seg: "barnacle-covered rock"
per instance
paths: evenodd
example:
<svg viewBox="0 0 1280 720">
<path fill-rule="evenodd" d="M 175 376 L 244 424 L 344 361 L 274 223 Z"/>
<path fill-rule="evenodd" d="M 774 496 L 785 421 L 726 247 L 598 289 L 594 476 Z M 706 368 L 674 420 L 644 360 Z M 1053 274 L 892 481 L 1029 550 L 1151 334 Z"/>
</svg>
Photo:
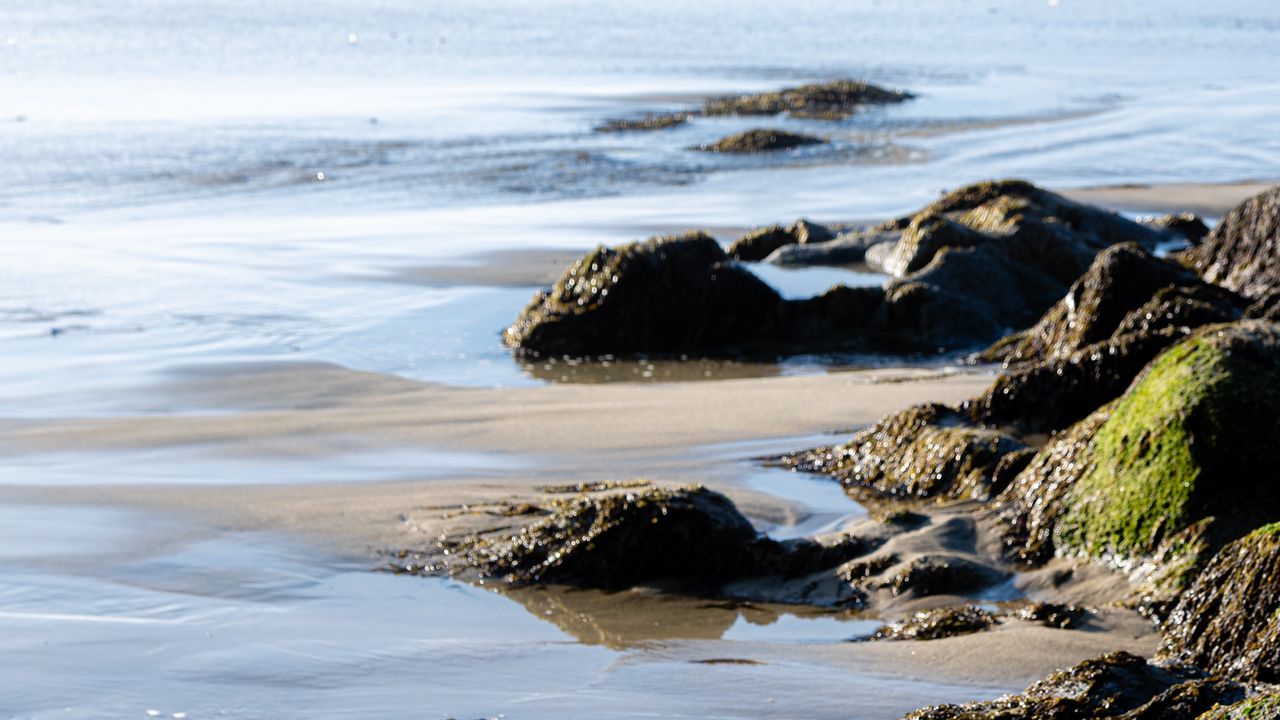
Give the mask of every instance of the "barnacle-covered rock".
<svg viewBox="0 0 1280 720">
<path fill-rule="evenodd" d="M 1192 663 L 1209 671 L 1234 678 L 1271 683 L 1280 682 L 1280 523 L 1265 526 L 1222 548 L 1183 595 L 1164 625 L 1165 640 L 1161 653 L 1180 661 Z"/>
<path fill-rule="evenodd" d="M 877 640 L 933 640 L 975 633 L 988 629 L 999 622 L 995 615 L 973 605 L 960 606 L 917 612 L 901 621 L 890 623 L 880 628 L 868 639 Z"/>
<path fill-rule="evenodd" d="M 981 589 L 1000 581 L 1005 576 L 1000 571 L 961 556 L 949 555 L 925 555 L 911 559 L 880 584 L 881 588 L 889 590 L 894 596 L 908 595 L 914 597 L 922 597 L 936 595 L 957 595 Z"/>
<path fill-rule="evenodd" d="M 1227 213 L 1199 245 L 1178 255 L 1178 259 L 1193 269 L 1210 282 L 1225 287 L 1250 298 L 1259 298 L 1274 290 L 1280 289 L 1280 187 L 1274 187 L 1242 203 Z"/>
<path fill-rule="evenodd" d="M 1022 693 L 993 700 L 956 705 L 939 705 L 907 714 L 906 720 L 1097 720 L 1105 718 L 1163 718 L 1167 720 L 1193 720 L 1198 715 L 1158 714 L 1162 708 L 1172 707 L 1174 701 L 1188 704 L 1189 694 L 1201 699 L 1195 704 L 1210 709 L 1219 699 L 1238 698 L 1243 694 L 1237 686 L 1197 685 L 1184 689 L 1180 697 L 1162 697 L 1169 689 L 1200 680 L 1189 670 L 1161 668 L 1147 663 L 1143 658 L 1124 652 L 1114 652 L 1081 663 L 1072 668 L 1057 672 L 1033 684 Z"/>
<path fill-rule="evenodd" d="M 807 146 L 823 144 L 828 142 L 822 138 L 775 129 L 752 129 L 725 137 L 713 143 L 700 145 L 694 149 L 711 152 L 738 154 L 748 154 L 789 150 Z"/>
<path fill-rule="evenodd" d="M 846 444 L 792 454 L 782 459 L 784 463 L 800 470 L 830 474 L 856 496 L 862 490 L 876 495 L 907 499 L 956 498 L 990 499 L 1001 489 L 993 485 L 996 467 L 1004 456 L 1021 448 L 1021 443 L 996 431 L 970 426 L 958 411 L 939 404 L 922 404 L 885 417 L 869 428 L 858 433 Z"/>
</svg>

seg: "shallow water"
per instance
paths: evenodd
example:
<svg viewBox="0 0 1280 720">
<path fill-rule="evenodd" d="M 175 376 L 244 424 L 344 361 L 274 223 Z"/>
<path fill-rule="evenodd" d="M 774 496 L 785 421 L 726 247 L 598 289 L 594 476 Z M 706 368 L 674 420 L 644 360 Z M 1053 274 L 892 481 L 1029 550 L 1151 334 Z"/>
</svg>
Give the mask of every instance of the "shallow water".
<svg viewBox="0 0 1280 720">
<path fill-rule="evenodd" d="M 480 256 L 532 264 L 528 251 L 567 253 L 686 228 L 714 228 L 725 243 L 744 227 L 793 221 L 870 221 L 910 210 L 963 181 L 1017 175 L 1054 187 L 1271 178 L 1280 164 L 1280 6 L 1246 0 L 1117 3 L 1100 0 L 744 3 L 662 1 L 643 3 L 382 0 L 139 2 L 0 0 L 0 260 L 0 418 L 220 412 L 163 389 L 176 373 L 249 361 L 316 361 L 447 384 L 500 387 L 558 382 L 660 382 L 824 372 L 868 364 L 867 358 L 800 358 L 783 363 L 640 361 L 518 363 L 499 344 L 500 332 L 547 276 L 454 270 Z M 838 668 L 805 651 L 866 632 L 867 619 L 776 608 L 718 606 L 638 595 L 536 591 L 508 597 L 444 581 L 394 577 L 278 536 L 240 533 L 122 508 L 7 505 L 0 509 L 0 631 L 6 636 L 0 715 L 16 717 L 453 717 L 692 717 L 892 717 L 929 702 L 989 697 L 1014 688 L 959 687 L 898 676 L 892 668 Z M 42 485 L 358 481 L 504 476 L 529 460 L 420 450 L 352 453 L 314 461 L 226 456 L 203 447 L 165 454 L 132 451 L 33 456 L 5 464 L 0 483 Z M 918 100 L 828 124 L 775 119 L 768 124 L 828 136 L 829 147 L 770 157 L 735 158 L 687 149 L 758 122 L 707 118 L 664 133 L 594 134 L 604 119 L 685 107 L 708 94 L 767 89 L 846 75 L 918 92 Z M 717 478 L 789 500 L 807 514 L 768 529 L 782 537 L 825 529 L 860 512 L 833 484 L 743 463 L 742 459 L 830 441 L 821 436 L 709 447 L 691 463 L 720 462 Z M 834 282 L 879 282 L 879 277 L 837 269 L 796 271 L 756 268 L 789 297 L 809 297 Z"/>
</svg>

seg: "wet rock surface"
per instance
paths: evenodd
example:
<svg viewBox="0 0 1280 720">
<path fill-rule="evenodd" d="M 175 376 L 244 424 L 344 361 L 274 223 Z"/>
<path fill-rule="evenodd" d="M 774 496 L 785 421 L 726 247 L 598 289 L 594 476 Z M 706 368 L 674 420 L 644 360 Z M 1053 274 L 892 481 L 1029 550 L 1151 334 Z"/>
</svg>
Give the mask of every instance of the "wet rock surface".
<svg viewBox="0 0 1280 720">
<path fill-rule="evenodd" d="M 911 93 L 886 89 L 869 83 L 851 80 L 836 80 L 831 82 L 808 84 L 779 91 L 716 98 L 706 102 L 700 111 L 705 115 L 775 115 L 785 113 L 798 118 L 828 120 L 845 118 L 868 106 L 900 103 L 914 98 Z"/>
<path fill-rule="evenodd" d="M 821 352 L 938 353 L 989 343 L 1011 328 L 1026 327 L 1059 299 L 1100 250 L 1117 242 L 1131 241 L 1153 246 L 1161 234 L 1108 212 L 1073 203 L 1027 183 L 1012 181 L 963 187 L 915 215 L 865 231 L 855 237 L 877 240 L 864 251 L 870 264 L 873 249 L 901 276 L 880 288 L 836 288 L 809 300 L 783 301 L 747 271 L 732 266 L 708 237 L 698 233 L 596 250 L 571 267 L 551 291 L 537 295 L 504 336 L 508 345 L 526 353 L 579 356 L 643 354 L 690 355 L 788 355 Z M 736 242 L 729 254 L 742 260 L 768 257 L 794 247 L 822 247 L 831 241 L 813 237 L 815 226 L 769 229 Z"/>
<path fill-rule="evenodd" d="M 774 129 L 753 129 L 725 137 L 714 143 L 701 145 L 694 149 L 709 152 L 740 154 L 749 154 L 781 151 L 816 145 L 827 144 L 826 140 L 818 137 Z"/>
<path fill-rule="evenodd" d="M 872 640 L 933 640 L 981 632 L 997 624 L 998 620 L 996 616 L 971 604 L 957 608 L 945 608 L 915 613 L 902 621 L 888 624 L 880 628 L 867 639 Z"/>
<path fill-rule="evenodd" d="M 995 431 L 970 426 L 962 414 L 943 405 L 927 404 L 913 407 L 882 419 L 873 426 L 856 434 L 847 444 L 797 453 L 779 458 L 780 463 L 795 469 L 832 475 L 856 497 L 874 495 L 903 499 L 952 498 L 991 499 L 1002 489 L 995 485 L 996 470 L 1003 457 L 1022 448 L 1022 444 L 1011 437 Z"/>
<path fill-rule="evenodd" d="M 595 128 L 597 132 L 607 133 L 614 132 L 645 131 L 660 130 L 684 125 L 691 116 L 687 113 L 677 113 L 657 114 L 651 113 L 638 117 L 613 119 L 606 121 Z"/>
<path fill-rule="evenodd" d="M 1199 245 L 1179 255 L 1178 260 L 1195 270 L 1208 281 L 1252 298 L 1258 298 L 1280 288 L 1280 187 L 1274 187 L 1252 198 L 1226 214 Z"/>
<path fill-rule="evenodd" d="M 1165 623 L 1163 655 L 1230 677 L 1272 683 L 1280 682 L 1280 524 L 1273 524 L 1259 529 L 1221 549 L 1182 597 Z"/>
<path fill-rule="evenodd" d="M 906 716 L 907 720 L 1087 720 L 1105 718 L 1164 718 L 1168 720 L 1193 720 L 1222 701 L 1233 702 L 1243 697 L 1243 689 L 1231 682 L 1206 681 L 1193 670 L 1181 668 L 1164 668 L 1149 664 L 1143 658 L 1124 652 L 1115 652 L 1086 661 L 1072 668 L 1055 673 L 1029 687 L 1023 693 L 988 701 L 956 705 L 943 705 L 922 709 Z"/>
<path fill-rule="evenodd" d="M 886 580 L 881 583 L 880 587 L 888 590 L 895 596 L 923 597 L 937 595 L 960 595 L 990 586 L 1000 581 L 1005 576 L 1000 571 L 963 557 L 948 555 L 925 555 L 913 559 L 901 566 Z"/>
<path fill-rule="evenodd" d="M 1200 716 L 1199 720 L 1280 720 L 1280 694 L 1265 694 L 1227 705 L 1222 705 Z"/>
<path fill-rule="evenodd" d="M 801 218 L 785 228 L 780 225 L 769 226 L 752 230 L 737 239 L 726 248 L 726 254 L 737 260 L 748 261 L 763 261 L 781 248 L 788 246 L 809 246 L 823 244 L 835 237 L 833 231 L 827 227 Z"/>
<path fill-rule="evenodd" d="M 1083 608 L 1068 604 L 1046 602 L 1030 603 L 1014 612 L 1013 616 L 1021 620 L 1038 623 L 1050 627 L 1062 629 L 1071 629 L 1079 626 L 1088 615 L 1088 611 Z"/>
</svg>

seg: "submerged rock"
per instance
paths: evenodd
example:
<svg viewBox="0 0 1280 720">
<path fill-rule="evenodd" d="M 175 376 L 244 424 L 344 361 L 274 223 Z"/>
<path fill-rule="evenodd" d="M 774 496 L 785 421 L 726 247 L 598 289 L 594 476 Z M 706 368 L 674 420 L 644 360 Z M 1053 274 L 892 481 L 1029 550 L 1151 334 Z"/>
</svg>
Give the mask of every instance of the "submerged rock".
<svg viewBox="0 0 1280 720">
<path fill-rule="evenodd" d="M 1263 527 L 1221 549 L 1182 597 L 1164 625 L 1163 655 L 1233 678 L 1272 683 L 1280 682 L 1280 527 L 1279 523 Z"/>
<path fill-rule="evenodd" d="M 741 154 L 748 154 L 779 151 L 814 145 L 824 144 L 828 141 L 821 138 L 774 129 L 753 129 L 725 137 L 714 143 L 701 145 L 694 149 L 710 152 Z"/>
<path fill-rule="evenodd" d="M 923 404 L 885 417 L 869 428 L 858 433 L 844 445 L 792 454 L 782 459 L 784 463 L 801 470 L 832 475 L 854 494 L 865 489 L 877 495 L 903 499 L 952 498 L 990 499 L 1003 488 L 995 486 L 996 469 L 1003 457 L 1021 448 L 1021 443 L 1004 434 L 966 424 L 965 418 L 955 410 L 939 404 Z"/>
<path fill-rule="evenodd" d="M 1209 281 L 1251 298 L 1258 298 L 1280 288 L 1280 187 L 1273 187 L 1228 212 L 1198 246 L 1180 254 L 1178 258 Z"/>
<path fill-rule="evenodd" d="M 683 125 L 688 121 L 690 114 L 682 112 L 680 113 L 655 113 L 647 114 L 637 118 L 629 118 L 611 119 L 596 127 L 595 131 L 604 133 L 637 131 L 646 131 L 666 129 Z"/>
<path fill-rule="evenodd" d="M 973 605 L 967 605 L 961 607 L 943 608 L 934 610 L 918 612 L 900 622 L 891 623 L 880 628 L 868 639 L 877 640 L 933 640 L 969 634 L 986 630 L 999 622 L 994 615 Z"/>
<path fill-rule="evenodd" d="M 848 80 L 837 80 L 828 82 L 804 85 L 779 91 L 718 98 L 707 101 L 700 112 L 705 115 L 773 115 L 787 113 L 797 118 L 820 119 L 840 119 L 850 116 L 864 106 L 900 103 L 913 98 L 911 93 L 886 89 L 864 82 Z"/>
<path fill-rule="evenodd" d="M 1203 547 L 1217 547 L 1280 515 L 1280 494 L 1259 487 L 1259 478 L 1269 478 L 1280 460 L 1280 445 L 1273 441 L 1280 428 L 1280 327 L 1267 323 L 1244 321 L 1236 324 L 1205 327 L 1157 357 L 1123 396 L 1052 440 L 999 498 L 1000 516 L 1008 522 L 1007 540 L 1027 559 L 1043 558 L 1055 551 L 1078 553 L 1125 563 L 1180 547 L 1193 554 Z"/>
<path fill-rule="evenodd" d="M 1222 700 L 1231 702 L 1243 696 L 1242 688 L 1230 683 L 1204 682 L 1189 670 L 1157 667 L 1138 657 L 1125 652 L 1114 652 L 1081 663 L 1070 669 L 1057 672 L 1033 684 L 1022 693 L 988 701 L 954 705 L 939 705 L 914 712 L 906 716 L 906 720 L 1086 720 L 1108 718 L 1162 718 L 1166 720 L 1192 720 Z"/>
</svg>

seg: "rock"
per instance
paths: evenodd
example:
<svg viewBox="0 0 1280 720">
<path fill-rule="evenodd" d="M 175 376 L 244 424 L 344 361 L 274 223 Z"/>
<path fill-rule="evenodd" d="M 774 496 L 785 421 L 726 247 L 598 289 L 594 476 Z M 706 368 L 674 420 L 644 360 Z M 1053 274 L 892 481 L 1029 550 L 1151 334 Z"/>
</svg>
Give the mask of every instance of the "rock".
<svg viewBox="0 0 1280 720">
<path fill-rule="evenodd" d="M 1000 516 L 1008 521 L 1007 539 L 1019 555 L 1041 559 L 1054 551 L 1084 554 L 1126 565 L 1159 553 L 1185 554 L 1219 546 L 1280 515 L 1280 494 L 1258 489 L 1258 479 L 1270 477 L 1280 459 L 1280 447 L 1273 440 L 1280 428 L 1280 327 L 1256 321 L 1207 326 L 1158 356 L 1118 401 L 1104 407 L 1052 440 L 999 498 Z"/>
<path fill-rule="evenodd" d="M 504 334 L 505 343 L 523 353 L 535 355 L 674 354 L 715 353 L 779 335 L 782 330 L 781 299 L 776 292 L 749 272 L 731 265 L 715 240 L 700 232 L 677 237 L 669 236 L 612 248 L 599 247 L 571 266 L 548 293 L 539 293 Z"/>
<path fill-rule="evenodd" d="M 1027 688 L 1022 694 L 1007 696 L 995 700 L 957 705 L 939 705 L 914 712 L 906 716 L 906 720 L 1081 720 L 1127 717 L 1125 713 L 1138 710 L 1166 691 L 1194 678 L 1189 672 L 1152 666 L 1141 658 L 1125 652 L 1114 652 L 1081 663 L 1070 669 L 1057 672 Z"/>
<path fill-rule="evenodd" d="M 1172 237 L 1186 240 L 1192 246 L 1198 245 L 1209 232 L 1209 228 L 1199 216 L 1189 212 L 1174 214 L 1167 214 L 1162 216 L 1138 219 L 1141 224 L 1165 231 Z"/>
<path fill-rule="evenodd" d="M 1274 290 L 1280 289 L 1280 187 L 1273 187 L 1228 212 L 1198 246 L 1179 254 L 1177 259 L 1192 268 L 1209 282 L 1222 286 L 1250 298 L 1259 298 Z"/>
<path fill-rule="evenodd" d="M 456 576 L 476 572 L 481 579 L 499 579 L 513 586 L 552 583 L 616 590 L 662 580 L 677 581 L 700 592 L 711 592 L 729 580 L 744 576 L 797 577 L 836 567 L 877 546 L 850 535 L 829 546 L 805 539 L 780 543 L 759 535 L 724 495 L 697 486 L 684 488 L 648 488 L 623 494 L 583 496 L 560 502 L 552 513 L 505 537 L 471 537 L 441 542 L 451 559 L 449 571 Z"/>
<path fill-rule="evenodd" d="M 1129 314 L 1146 304 L 1158 291 L 1169 286 L 1186 287 L 1202 285 L 1193 274 L 1174 264 L 1157 258 L 1135 244 L 1121 244 L 1109 248 L 1098 254 L 1083 275 L 1073 283 L 1064 297 L 1053 305 L 1034 326 L 1010 341 L 1002 341 L 982 354 L 984 360 L 1010 363 L 1034 361 L 1066 356 L 1112 337 Z"/>
<path fill-rule="evenodd" d="M 1039 602 L 1029 604 L 1017 610 L 1013 615 L 1017 618 L 1025 621 L 1038 623 L 1052 628 L 1067 629 L 1077 627 L 1081 620 L 1089 614 L 1085 609 L 1072 605 L 1058 603 Z"/>
<path fill-rule="evenodd" d="M 1139 708 L 1117 716 L 1123 720 L 1191 720 L 1201 718 L 1208 712 L 1225 704 L 1237 702 L 1245 697 L 1247 690 L 1237 682 L 1213 678 L 1206 678 L 1187 681 L 1174 686 L 1156 696 Z"/>
<path fill-rule="evenodd" d="M 889 90 L 864 82 L 848 80 L 836 80 L 830 82 L 805 85 L 780 91 L 718 98 L 707 101 L 700 112 L 705 115 L 774 115 L 786 112 L 796 118 L 819 119 L 842 119 L 855 113 L 864 106 L 899 103 L 914 98 L 911 93 Z"/>
<path fill-rule="evenodd" d="M 892 238 L 896 241 L 896 235 L 882 233 L 874 234 L 855 233 L 842 234 L 832 239 L 818 243 L 782 245 L 764 259 L 769 263 L 781 266 L 839 266 L 863 263 L 870 248 L 876 245 L 892 245 L 888 240 Z"/>
<path fill-rule="evenodd" d="M 960 556 L 944 555 L 926 555 L 912 559 L 881 584 L 881 588 L 889 590 L 894 596 L 909 595 L 913 597 L 922 597 L 936 595 L 959 595 L 987 587 L 1003 579 L 1003 573 Z"/>
<path fill-rule="evenodd" d="M 966 425 L 964 417 L 953 409 L 937 404 L 923 404 L 885 417 L 869 428 L 857 433 L 847 444 L 784 456 L 783 462 L 800 470 L 830 474 L 856 495 L 868 490 L 881 496 L 906 499 L 935 498 L 968 498 L 988 500 L 1002 489 L 993 485 L 993 474 L 1004 456 L 1021 448 L 1022 444 L 1007 435 Z"/>
<path fill-rule="evenodd" d="M 1164 625 L 1163 655 L 1179 661 L 1191 663 L 1213 673 L 1244 680 L 1274 683 L 1280 680 L 1280 522 L 1263 527 L 1221 549 L 1182 597 Z"/>
<path fill-rule="evenodd" d="M 594 131 L 603 133 L 620 132 L 662 130 L 686 124 L 691 114 L 681 112 L 679 113 L 650 113 L 637 118 L 631 118 L 611 119 L 596 127 Z"/>
<path fill-rule="evenodd" d="M 979 632 L 985 630 L 999 622 L 993 614 L 972 605 L 960 607 L 944 608 L 915 613 L 901 622 L 891 623 L 880 628 L 868 639 L 875 640 L 934 640 Z"/>
<path fill-rule="evenodd" d="M 735 259 L 743 261 L 758 261 L 763 260 L 780 248 L 797 243 L 798 239 L 788 230 L 779 225 L 773 225 L 752 230 L 740 237 L 728 246 L 725 253 Z"/>
<path fill-rule="evenodd" d="M 1233 704 L 1220 706 L 1200 716 L 1198 720 L 1280 720 L 1280 694 L 1268 694 L 1237 702 Z"/>
<path fill-rule="evenodd" d="M 776 129 L 753 129 L 725 137 L 714 143 L 697 146 L 696 150 L 711 152 L 737 154 L 749 154 L 787 150 L 808 146 L 824 144 L 828 141 L 817 137 L 783 131 Z"/>
<path fill-rule="evenodd" d="M 745 234 L 729 245 L 725 252 L 732 258 L 744 261 L 759 261 L 764 260 L 781 248 L 794 245 L 806 246 L 824 243 L 835 237 L 834 233 L 826 227 L 803 219 L 798 219 L 786 228 L 776 225 L 755 229 Z"/>
</svg>

